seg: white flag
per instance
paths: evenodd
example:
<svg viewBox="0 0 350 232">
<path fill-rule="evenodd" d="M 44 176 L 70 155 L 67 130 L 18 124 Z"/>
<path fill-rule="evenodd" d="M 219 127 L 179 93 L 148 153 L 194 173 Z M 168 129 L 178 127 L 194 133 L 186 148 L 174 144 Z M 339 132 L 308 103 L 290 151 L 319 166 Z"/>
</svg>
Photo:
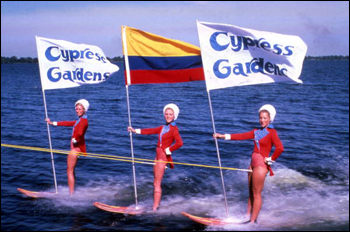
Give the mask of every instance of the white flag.
<svg viewBox="0 0 350 232">
<path fill-rule="evenodd" d="M 302 81 L 298 79 L 301 73 L 303 63 L 307 50 L 307 46 L 298 36 L 286 35 L 281 34 L 242 28 L 235 26 L 223 24 L 216 24 L 197 21 L 197 25 L 204 71 L 206 81 L 207 91 L 215 89 L 237 86 L 258 84 L 285 81 L 294 81 L 302 84 Z"/>
<path fill-rule="evenodd" d="M 41 80 L 43 90 L 76 87 L 85 84 L 95 84 L 103 82 L 107 80 L 110 74 L 119 70 L 119 67 L 109 62 L 101 49 L 97 46 L 82 44 L 77 44 L 62 40 L 58 40 L 36 37 L 37 49 Z"/>
</svg>

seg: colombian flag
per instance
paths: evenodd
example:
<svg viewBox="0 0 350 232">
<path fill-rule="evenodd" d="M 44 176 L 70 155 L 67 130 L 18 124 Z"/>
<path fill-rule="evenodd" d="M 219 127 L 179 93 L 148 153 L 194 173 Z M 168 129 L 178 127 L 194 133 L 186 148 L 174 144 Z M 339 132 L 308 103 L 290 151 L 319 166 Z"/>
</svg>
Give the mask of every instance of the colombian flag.
<svg viewBox="0 0 350 232">
<path fill-rule="evenodd" d="M 180 41 L 166 38 L 130 27 L 122 26 L 123 53 L 126 67 L 126 85 L 137 84 L 162 83 L 173 83 L 194 81 L 205 80 L 204 75 L 200 52 L 199 48 L 193 45 Z"/>
</svg>

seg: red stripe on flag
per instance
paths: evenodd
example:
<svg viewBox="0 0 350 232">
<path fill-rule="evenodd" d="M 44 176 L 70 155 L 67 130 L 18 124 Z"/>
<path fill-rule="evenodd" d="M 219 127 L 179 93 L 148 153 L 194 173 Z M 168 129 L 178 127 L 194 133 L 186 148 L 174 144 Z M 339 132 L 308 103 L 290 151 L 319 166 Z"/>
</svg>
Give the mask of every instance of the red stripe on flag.
<svg viewBox="0 0 350 232">
<path fill-rule="evenodd" d="M 188 69 L 174 70 L 136 70 L 130 71 L 131 80 L 131 84 L 141 84 L 162 83 L 174 83 L 194 81 L 205 81 L 203 67 L 199 68 Z M 126 78 L 126 72 L 125 75 Z"/>
</svg>

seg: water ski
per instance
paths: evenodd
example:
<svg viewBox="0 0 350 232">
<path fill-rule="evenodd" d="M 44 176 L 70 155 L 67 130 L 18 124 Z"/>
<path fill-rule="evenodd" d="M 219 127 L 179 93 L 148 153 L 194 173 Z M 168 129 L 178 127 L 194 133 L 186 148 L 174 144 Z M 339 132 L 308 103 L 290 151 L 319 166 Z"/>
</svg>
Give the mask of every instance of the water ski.
<svg viewBox="0 0 350 232">
<path fill-rule="evenodd" d="M 105 204 L 99 202 L 95 202 L 92 204 L 96 207 L 105 211 L 116 213 L 127 214 L 134 215 L 138 215 L 143 213 L 144 212 L 142 209 L 134 207 L 129 207 L 113 206 Z"/>
<path fill-rule="evenodd" d="M 36 192 L 23 189 L 19 188 L 17 188 L 17 190 L 27 196 L 34 198 L 49 198 L 53 197 L 57 195 L 57 193 L 49 192 Z"/>
<path fill-rule="evenodd" d="M 204 225 L 213 226 L 221 226 L 228 225 L 237 224 L 239 223 L 235 222 L 225 219 L 209 218 L 200 217 L 196 216 L 183 212 L 182 213 L 183 215 L 189 218 L 194 221 Z"/>
</svg>

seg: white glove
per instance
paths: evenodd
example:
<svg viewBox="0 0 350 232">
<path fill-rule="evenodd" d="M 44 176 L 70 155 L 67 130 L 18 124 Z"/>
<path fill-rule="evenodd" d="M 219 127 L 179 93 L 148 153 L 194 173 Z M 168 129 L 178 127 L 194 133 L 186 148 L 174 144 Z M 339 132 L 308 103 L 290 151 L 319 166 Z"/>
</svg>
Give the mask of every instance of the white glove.
<svg viewBox="0 0 350 232">
<path fill-rule="evenodd" d="M 266 164 L 270 166 L 271 165 L 276 161 L 272 160 L 272 159 L 273 158 L 269 157 L 265 159 L 265 162 L 268 163 Z"/>
<path fill-rule="evenodd" d="M 76 142 L 78 141 L 74 138 L 72 138 L 73 145 L 74 144 L 78 143 Z"/>
<path fill-rule="evenodd" d="M 172 154 L 169 147 L 165 149 L 166 156 L 167 155 L 171 155 Z"/>
</svg>

